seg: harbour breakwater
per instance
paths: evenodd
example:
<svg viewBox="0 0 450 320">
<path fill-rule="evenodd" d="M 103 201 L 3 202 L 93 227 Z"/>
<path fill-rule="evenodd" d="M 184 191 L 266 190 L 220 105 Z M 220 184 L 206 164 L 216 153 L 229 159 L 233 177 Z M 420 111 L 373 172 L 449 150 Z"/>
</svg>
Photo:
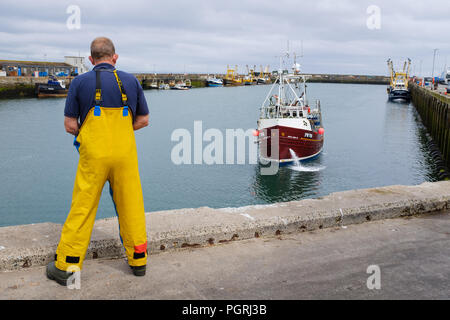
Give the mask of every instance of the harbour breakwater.
<svg viewBox="0 0 450 320">
<path fill-rule="evenodd" d="M 386 76 L 368 75 L 353 75 L 331 74 L 312 74 L 308 82 L 332 83 L 340 83 L 363 84 L 389 84 L 390 78 Z"/>
<path fill-rule="evenodd" d="M 411 99 L 421 118 L 422 122 L 427 129 L 430 137 L 429 141 L 429 145 L 434 162 L 435 161 L 439 171 L 439 178 L 444 179 L 449 179 L 450 177 L 448 170 L 450 166 L 450 114 L 449 109 L 450 101 L 449 97 L 438 92 L 420 86 L 412 82 L 410 83 L 411 93 Z"/>
<path fill-rule="evenodd" d="M 334 74 L 311 74 L 311 76 L 308 80 L 308 82 L 333 83 L 375 84 L 389 84 L 389 77 L 385 76 L 369 75 Z M 143 73 L 141 74 L 135 74 L 141 83 L 144 89 L 150 88 L 151 83 L 156 82 L 158 83 L 162 81 L 165 83 L 181 81 L 189 79 L 192 83 L 192 87 L 207 87 L 206 81 L 209 76 L 208 74 L 149 74 Z M 225 79 L 225 74 L 215 74 L 218 79 Z M 271 75 L 271 80 L 274 81 L 275 77 Z"/>
<path fill-rule="evenodd" d="M 47 83 L 49 77 L 33 77 L 19 76 L 13 77 L 9 76 L 7 77 L 0 77 L 0 99 L 5 99 L 31 97 L 36 97 L 36 85 L 40 83 Z M 163 82 L 167 84 L 181 81 L 190 80 L 193 88 L 207 87 L 206 79 L 210 76 L 207 74 L 186 74 L 164 73 L 157 74 L 149 73 L 134 73 L 144 89 L 150 89 L 153 82 L 159 83 Z M 308 82 L 338 83 L 385 84 L 389 84 L 389 78 L 385 76 L 359 75 L 323 74 L 312 74 Z M 64 81 L 67 87 L 69 87 L 73 76 L 58 78 Z M 223 74 L 216 74 L 217 78 L 223 79 L 226 76 Z"/>
<path fill-rule="evenodd" d="M 141 84 L 144 89 L 151 89 L 151 85 L 154 83 L 158 84 L 162 83 L 168 84 L 172 83 L 174 84 L 180 81 L 190 80 L 193 88 L 197 88 L 206 87 L 206 79 L 208 78 L 208 74 L 182 74 L 166 73 L 156 74 L 142 73 L 134 74 Z M 219 78 L 223 78 L 224 75 L 218 75 Z"/>
</svg>

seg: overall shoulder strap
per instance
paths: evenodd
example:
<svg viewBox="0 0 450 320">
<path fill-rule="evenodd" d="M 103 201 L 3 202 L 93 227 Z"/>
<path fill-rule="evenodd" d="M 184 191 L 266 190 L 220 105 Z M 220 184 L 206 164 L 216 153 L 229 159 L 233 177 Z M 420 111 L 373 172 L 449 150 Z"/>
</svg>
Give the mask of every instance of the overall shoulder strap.
<svg viewBox="0 0 450 320">
<path fill-rule="evenodd" d="M 123 109 L 123 116 L 127 116 L 128 114 L 128 100 L 125 89 L 122 82 L 119 77 L 115 68 L 113 72 L 114 74 L 119 87 L 121 94 L 122 103 Z"/>
<path fill-rule="evenodd" d="M 99 70 L 96 70 L 96 82 L 95 101 L 94 112 L 94 116 L 100 116 L 101 110 L 100 112 L 100 107 L 101 107 L 103 103 L 102 99 L 101 86 L 101 81 L 100 74 Z"/>
</svg>

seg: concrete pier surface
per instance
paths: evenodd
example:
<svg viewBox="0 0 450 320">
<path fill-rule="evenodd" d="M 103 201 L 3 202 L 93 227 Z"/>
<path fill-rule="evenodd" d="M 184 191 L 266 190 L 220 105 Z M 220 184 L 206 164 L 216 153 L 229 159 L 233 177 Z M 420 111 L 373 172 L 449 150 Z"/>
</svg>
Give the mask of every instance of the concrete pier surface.
<svg viewBox="0 0 450 320">
<path fill-rule="evenodd" d="M 341 227 L 232 242 L 223 245 L 177 251 L 171 251 L 149 257 L 147 276 L 138 278 L 132 275 L 124 259 L 103 259 L 87 261 L 81 274 L 80 289 L 69 289 L 45 278 L 45 267 L 35 267 L 20 271 L 0 272 L 0 299 L 262 299 L 450 299 L 450 211 L 412 217 L 382 220 Z M 367 273 L 369 266 L 378 266 L 380 273 L 380 289 L 369 289 L 367 283 L 373 272 Z"/>
<path fill-rule="evenodd" d="M 194 209 L 184 209 L 147 213 L 148 251 L 152 254 L 187 248 L 210 246 L 247 239 L 288 234 L 349 225 L 376 220 L 409 216 L 450 209 L 450 181 L 424 183 L 417 186 L 394 186 L 337 192 L 321 198 L 281 203 L 233 208 L 214 209 L 206 207 Z M 43 266 L 53 260 L 62 225 L 53 223 L 36 224 L 5 227 L 0 228 L 0 271 L 25 269 L 37 266 Z M 115 258 L 125 256 L 119 238 L 117 218 L 109 218 L 96 221 L 86 259 Z"/>
</svg>

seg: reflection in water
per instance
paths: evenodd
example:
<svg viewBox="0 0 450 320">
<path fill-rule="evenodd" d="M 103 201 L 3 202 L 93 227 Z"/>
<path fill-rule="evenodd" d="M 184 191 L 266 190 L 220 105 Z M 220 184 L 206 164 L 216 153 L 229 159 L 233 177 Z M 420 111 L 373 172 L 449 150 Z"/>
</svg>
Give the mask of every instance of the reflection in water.
<svg viewBox="0 0 450 320">
<path fill-rule="evenodd" d="M 293 170 L 288 166 L 284 166 L 280 167 L 278 173 L 274 175 L 261 175 L 261 165 L 259 164 L 255 166 L 254 175 L 254 181 L 252 185 L 252 188 L 257 198 L 269 203 L 283 201 L 289 201 L 302 199 L 316 196 L 320 190 L 320 187 L 322 179 L 322 171 L 301 171 Z M 321 167 L 322 155 L 320 155 L 313 160 L 308 161 L 306 165 L 302 162 L 302 165 L 309 167 Z"/>
<path fill-rule="evenodd" d="M 399 149 L 404 149 L 409 148 L 411 151 L 405 154 L 409 159 L 402 159 L 405 163 L 409 163 L 412 167 L 411 172 L 421 171 L 420 176 L 426 175 L 426 181 L 439 181 L 435 164 L 430 154 L 427 144 L 428 141 L 426 136 L 427 130 L 422 123 L 420 117 L 412 103 L 387 102 L 386 104 L 384 129 L 389 131 L 394 134 L 385 135 L 386 148 L 386 152 L 397 153 Z"/>
</svg>

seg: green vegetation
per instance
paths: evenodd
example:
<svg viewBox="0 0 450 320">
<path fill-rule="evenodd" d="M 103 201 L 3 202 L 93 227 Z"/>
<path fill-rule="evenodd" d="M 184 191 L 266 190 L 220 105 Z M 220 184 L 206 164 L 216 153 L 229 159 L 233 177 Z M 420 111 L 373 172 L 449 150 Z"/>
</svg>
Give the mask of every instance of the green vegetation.
<svg viewBox="0 0 450 320">
<path fill-rule="evenodd" d="M 207 86 L 206 85 L 206 81 L 204 80 L 191 80 L 191 84 L 193 88 L 198 88 Z"/>
<path fill-rule="evenodd" d="M 25 97 L 34 97 L 36 96 L 35 91 L 35 87 L 34 85 L 24 84 L 15 84 L 14 86 L 0 87 L 0 99 L 22 98 Z"/>
</svg>

